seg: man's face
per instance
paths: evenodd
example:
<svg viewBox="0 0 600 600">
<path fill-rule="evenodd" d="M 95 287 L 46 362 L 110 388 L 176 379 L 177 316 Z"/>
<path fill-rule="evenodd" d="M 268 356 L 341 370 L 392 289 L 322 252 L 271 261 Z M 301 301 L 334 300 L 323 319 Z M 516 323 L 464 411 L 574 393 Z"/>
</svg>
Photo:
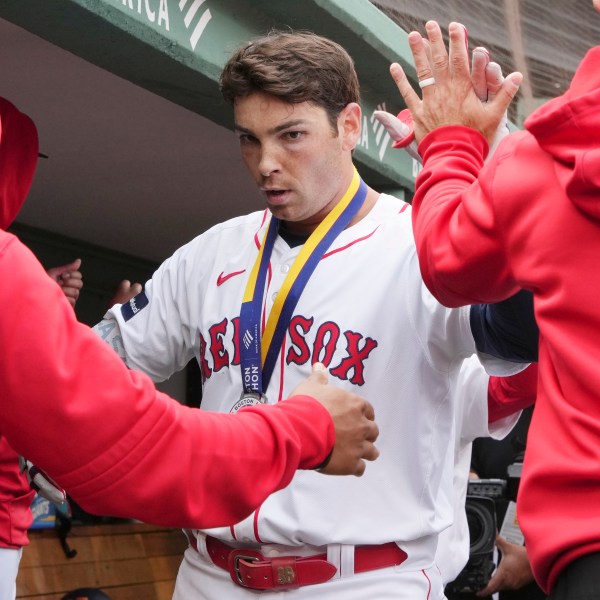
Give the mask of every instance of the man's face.
<svg viewBox="0 0 600 600">
<path fill-rule="evenodd" d="M 355 104 L 345 108 L 338 119 L 337 135 L 334 131 L 324 109 L 309 103 L 290 104 L 262 92 L 257 92 L 249 96 L 236 99 L 234 107 L 235 123 L 243 159 L 248 170 L 264 196 L 268 207 L 275 216 L 287 222 L 290 230 L 298 232 L 309 232 L 313 230 L 341 198 L 350 182 L 353 171 L 351 151 L 356 143 L 360 121 L 360 111 Z"/>
</svg>

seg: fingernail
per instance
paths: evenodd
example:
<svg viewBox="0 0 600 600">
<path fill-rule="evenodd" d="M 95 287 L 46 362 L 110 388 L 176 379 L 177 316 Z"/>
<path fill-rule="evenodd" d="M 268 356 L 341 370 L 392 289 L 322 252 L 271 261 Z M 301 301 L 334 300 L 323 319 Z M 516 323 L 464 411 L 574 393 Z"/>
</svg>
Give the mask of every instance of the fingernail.
<svg viewBox="0 0 600 600">
<path fill-rule="evenodd" d="M 488 50 L 484 47 L 477 47 L 473 49 L 473 53 L 480 53 L 484 55 L 487 59 L 488 60 L 490 59 L 490 55 Z"/>
</svg>

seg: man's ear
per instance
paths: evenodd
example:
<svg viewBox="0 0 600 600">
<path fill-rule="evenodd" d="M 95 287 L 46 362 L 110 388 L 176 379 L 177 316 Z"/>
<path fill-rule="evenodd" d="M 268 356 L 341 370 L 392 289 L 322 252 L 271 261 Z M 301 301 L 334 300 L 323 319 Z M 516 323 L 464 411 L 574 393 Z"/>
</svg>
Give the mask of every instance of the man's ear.
<svg viewBox="0 0 600 600">
<path fill-rule="evenodd" d="M 348 104 L 341 112 L 338 118 L 338 125 L 342 139 L 342 150 L 353 150 L 358 142 L 360 136 L 362 116 L 360 105 L 354 102 Z"/>
</svg>

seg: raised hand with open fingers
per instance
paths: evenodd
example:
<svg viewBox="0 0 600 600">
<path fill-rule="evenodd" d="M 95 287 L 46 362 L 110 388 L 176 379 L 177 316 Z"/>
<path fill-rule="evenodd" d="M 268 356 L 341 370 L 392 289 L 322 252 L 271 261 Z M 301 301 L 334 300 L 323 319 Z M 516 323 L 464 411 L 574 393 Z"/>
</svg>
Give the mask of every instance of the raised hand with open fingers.
<svg viewBox="0 0 600 600">
<path fill-rule="evenodd" d="M 490 55 L 487 49 L 482 47 L 475 47 L 471 54 L 471 80 L 475 93 L 481 102 L 486 103 L 494 100 L 504 80 L 501 67 L 496 62 L 490 62 Z M 422 162 L 415 139 L 414 126 L 409 109 L 404 109 L 396 116 L 385 111 L 379 110 L 374 111 L 374 116 L 385 128 L 393 141 L 393 148 L 402 148 L 412 157 L 419 162 Z M 488 158 L 492 155 L 499 143 L 509 132 L 506 110 L 499 124 L 488 154 Z M 426 55 L 431 62 L 431 56 L 428 41 L 424 39 Z M 433 64 L 431 68 L 433 73 Z"/>
<path fill-rule="evenodd" d="M 407 106 L 410 110 L 414 125 L 415 137 L 418 143 L 430 132 L 439 127 L 451 125 L 464 125 L 478 130 L 492 143 L 508 107 L 518 90 L 522 77 L 520 73 L 512 73 L 500 82 L 494 97 L 483 103 L 472 81 L 466 44 L 466 30 L 460 23 L 449 24 L 450 45 L 447 51 L 438 22 L 430 21 L 426 25 L 428 47 L 419 32 L 411 32 L 408 38 L 417 73 L 422 89 L 422 99 L 413 89 L 402 67 L 398 63 L 391 64 L 390 71 Z M 429 83 L 433 77 L 434 83 Z"/>
</svg>

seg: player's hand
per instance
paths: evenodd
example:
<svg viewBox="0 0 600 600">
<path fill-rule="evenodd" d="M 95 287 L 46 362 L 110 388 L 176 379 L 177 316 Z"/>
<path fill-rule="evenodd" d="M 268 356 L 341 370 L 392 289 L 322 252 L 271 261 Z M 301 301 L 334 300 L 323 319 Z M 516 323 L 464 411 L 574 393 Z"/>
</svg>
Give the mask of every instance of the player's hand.
<svg viewBox="0 0 600 600">
<path fill-rule="evenodd" d="M 66 499 L 66 492 L 57 484 L 43 471 L 34 465 L 28 460 L 20 455 L 19 461 L 21 472 L 25 474 L 30 487 L 34 490 L 41 496 L 46 499 L 57 504 L 63 503 Z"/>
<path fill-rule="evenodd" d="M 506 590 L 515 590 L 521 588 L 534 580 L 533 575 L 525 547 L 521 545 L 514 544 L 499 535 L 496 537 L 496 544 L 502 555 L 499 565 L 486 587 L 476 593 L 476 597 L 485 597 L 490 596 L 499 591 Z"/>
<path fill-rule="evenodd" d="M 374 421 L 374 410 L 370 403 L 356 394 L 328 384 L 328 374 L 326 368 L 320 363 L 315 363 L 311 376 L 294 390 L 293 394 L 304 394 L 314 397 L 323 404 L 332 417 L 336 434 L 335 444 L 328 460 L 318 471 L 331 475 L 353 475 L 360 476 L 364 473 L 366 466 L 365 460 L 373 461 L 380 455 L 374 443 L 379 433 L 378 427 Z"/>
<path fill-rule="evenodd" d="M 76 259 L 71 263 L 61 266 L 52 268 L 47 270 L 47 274 L 55 281 L 59 284 L 70 304 L 74 307 L 78 298 L 83 285 L 82 274 L 79 270 L 81 263 L 81 259 Z"/>
<path fill-rule="evenodd" d="M 424 86 L 422 90 L 422 100 L 413 89 L 401 66 L 397 63 L 391 64 L 390 71 L 407 106 L 411 112 L 414 124 L 416 138 L 419 143 L 430 131 L 445 125 L 464 125 L 480 131 L 488 140 L 491 145 L 500 123 L 522 80 L 521 73 L 512 73 L 501 82 L 494 97 L 485 104 L 479 99 L 472 81 L 466 44 L 466 29 L 458 23 L 449 23 L 450 46 L 447 52 L 439 25 L 434 20 L 426 23 L 427 40 L 423 39 L 418 32 L 410 32 L 408 39 L 420 83 L 433 80 L 433 84 Z"/>
<path fill-rule="evenodd" d="M 110 305 L 111 307 L 116 304 L 123 304 L 140 293 L 143 288 L 141 283 L 132 283 L 128 280 L 122 280 L 116 288 L 114 295 L 110 301 Z"/>
<path fill-rule="evenodd" d="M 472 53 L 472 61 L 471 78 L 475 92 L 482 103 L 493 102 L 501 88 L 504 81 L 502 70 L 499 64 L 494 62 L 490 62 L 489 52 L 484 47 L 476 47 Z M 486 160 L 492 156 L 500 142 L 509 133 L 507 111 L 505 110 L 494 136 L 490 144 L 490 149 Z"/>
<path fill-rule="evenodd" d="M 476 46 L 471 53 L 471 80 L 475 93 L 483 104 L 494 99 L 502 85 L 504 79 L 500 65 L 490 61 L 490 55 L 486 48 Z M 403 147 L 409 155 L 421 164 L 422 160 L 418 151 L 416 142 L 406 143 L 407 138 L 412 137 L 414 129 L 410 118 L 410 126 L 398 117 L 386 111 L 376 110 L 373 115 L 385 128 L 394 143 L 394 147 Z M 505 111 L 492 142 L 487 158 L 491 156 L 500 142 L 509 132 L 507 115 Z M 423 40 L 425 47 L 429 48 L 427 40 Z M 430 66 L 433 71 L 433 66 L 430 62 Z"/>
</svg>

